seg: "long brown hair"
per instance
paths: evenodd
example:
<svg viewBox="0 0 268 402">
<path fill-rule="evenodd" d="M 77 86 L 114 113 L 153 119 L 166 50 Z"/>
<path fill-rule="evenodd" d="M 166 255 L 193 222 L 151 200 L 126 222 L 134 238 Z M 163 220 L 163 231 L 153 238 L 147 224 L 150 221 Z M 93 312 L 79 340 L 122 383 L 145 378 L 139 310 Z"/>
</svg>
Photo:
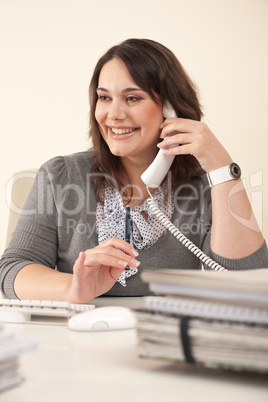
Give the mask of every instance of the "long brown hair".
<svg viewBox="0 0 268 402">
<path fill-rule="evenodd" d="M 92 167 L 98 200 L 101 201 L 105 183 L 115 186 L 120 190 L 125 186 L 119 181 L 117 173 L 123 167 L 119 157 L 112 154 L 109 149 L 100 132 L 95 116 L 95 109 L 97 101 L 97 95 L 96 90 L 98 86 L 99 77 L 102 67 L 109 61 L 115 58 L 120 59 L 124 63 L 135 82 L 139 87 L 150 95 L 155 102 L 157 102 L 155 94 L 159 96 L 163 104 L 166 100 L 170 103 L 179 117 L 197 120 L 201 120 L 202 113 L 197 94 L 197 89 L 174 54 L 167 48 L 161 44 L 155 41 L 146 39 L 128 39 L 118 45 L 112 47 L 100 58 L 94 70 L 90 84 L 89 90 L 90 102 L 90 123 L 89 136 L 92 140 L 93 150 L 95 157 L 95 161 Z M 172 184 L 175 189 L 180 184 L 188 182 L 192 176 L 200 173 L 200 166 L 197 160 L 191 155 L 183 155 L 181 156 L 176 156 L 171 167 L 172 179 Z"/>
</svg>

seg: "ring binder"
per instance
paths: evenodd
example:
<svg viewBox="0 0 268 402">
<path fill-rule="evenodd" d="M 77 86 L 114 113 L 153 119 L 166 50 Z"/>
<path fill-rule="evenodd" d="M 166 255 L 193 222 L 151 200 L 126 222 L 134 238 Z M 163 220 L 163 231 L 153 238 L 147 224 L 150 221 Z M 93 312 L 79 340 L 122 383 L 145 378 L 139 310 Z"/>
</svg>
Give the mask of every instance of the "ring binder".
<svg viewBox="0 0 268 402">
<path fill-rule="evenodd" d="M 191 342 L 190 337 L 188 332 L 189 326 L 190 317 L 182 317 L 180 321 L 180 333 L 185 359 L 188 362 L 186 363 L 195 364 L 195 360 L 192 354 L 191 346 Z"/>
<path fill-rule="evenodd" d="M 215 368 L 268 374 L 268 269 L 259 269 L 248 272 L 228 272 L 177 270 L 159 270 L 143 271 L 142 279 L 149 284 L 150 290 L 152 285 L 159 285 L 157 295 L 147 297 L 144 309 L 137 311 L 137 321 L 138 349 L 140 357 L 163 359 L 180 363 L 184 362 L 197 365 L 201 367 Z"/>
</svg>

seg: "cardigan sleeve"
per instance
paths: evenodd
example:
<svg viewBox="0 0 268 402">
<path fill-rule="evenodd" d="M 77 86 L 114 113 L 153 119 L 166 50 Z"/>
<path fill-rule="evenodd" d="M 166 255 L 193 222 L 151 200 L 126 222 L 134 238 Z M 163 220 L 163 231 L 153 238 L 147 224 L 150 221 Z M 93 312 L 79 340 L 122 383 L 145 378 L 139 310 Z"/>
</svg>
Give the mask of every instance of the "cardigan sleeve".
<svg viewBox="0 0 268 402">
<path fill-rule="evenodd" d="M 206 190 L 204 193 L 205 195 L 203 201 L 204 214 L 203 218 L 206 223 L 208 229 L 203 239 L 201 248 L 204 253 L 211 259 L 225 268 L 229 270 L 244 270 L 249 269 L 268 268 L 268 251 L 266 242 L 265 240 L 260 248 L 250 255 L 243 258 L 235 259 L 229 259 L 219 255 L 214 252 L 211 248 L 211 241 L 212 219 L 212 213 L 211 190 L 208 185 L 206 175 L 203 175 L 202 178 L 204 181 Z M 211 269 L 208 265 L 204 264 L 204 269 Z"/>
<path fill-rule="evenodd" d="M 210 240 L 211 236 L 210 233 L 206 236 L 203 247 L 203 251 L 213 260 L 225 268 L 229 270 L 242 270 L 251 269 L 268 268 L 268 253 L 266 241 L 264 241 L 263 245 L 257 250 L 253 253 L 243 258 L 235 259 L 229 259 L 216 254 L 210 247 Z M 203 265 L 205 269 L 211 269 L 207 265 Z"/>
<path fill-rule="evenodd" d="M 17 298 L 14 289 L 14 281 L 17 274 L 24 266 L 31 264 L 40 264 L 55 269 L 57 262 L 57 233 L 58 207 L 56 202 L 55 189 L 58 183 L 64 186 L 66 181 L 66 171 L 63 157 L 56 157 L 46 163 L 40 168 L 28 197 L 24 206 L 16 227 L 12 235 L 10 243 L 1 258 L 0 265 L 0 273 L 1 289 L 4 295 L 9 298 Z"/>
</svg>

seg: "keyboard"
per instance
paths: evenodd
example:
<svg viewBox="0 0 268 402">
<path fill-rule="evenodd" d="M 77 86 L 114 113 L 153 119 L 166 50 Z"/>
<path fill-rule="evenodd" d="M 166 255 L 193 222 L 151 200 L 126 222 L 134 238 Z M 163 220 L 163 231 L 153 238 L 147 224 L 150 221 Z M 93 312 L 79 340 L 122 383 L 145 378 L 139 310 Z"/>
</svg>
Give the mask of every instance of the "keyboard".
<svg viewBox="0 0 268 402">
<path fill-rule="evenodd" d="M 73 304 L 63 301 L 50 301 L 28 300 L 6 299 L 0 299 L 0 322 L 13 323 L 31 323 L 46 324 L 67 325 L 69 318 L 78 313 L 94 309 L 96 307 L 91 304 Z"/>
</svg>

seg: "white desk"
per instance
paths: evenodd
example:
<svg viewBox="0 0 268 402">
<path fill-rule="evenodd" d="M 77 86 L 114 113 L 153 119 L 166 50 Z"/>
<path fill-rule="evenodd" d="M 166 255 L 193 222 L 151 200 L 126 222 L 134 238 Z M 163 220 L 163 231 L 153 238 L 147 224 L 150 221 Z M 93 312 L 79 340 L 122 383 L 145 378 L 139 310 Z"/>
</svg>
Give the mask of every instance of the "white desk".
<svg viewBox="0 0 268 402">
<path fill-rule="evenodd" d="M 38 343 L 38 350 L 21 355 L 21 371 L 25 380 L 17 387 L 4 391 L 0 396 L 1 402 L 95 402 L 122 402 L 167 402 L 208 402 L 212 401 L 219 402 L 268 402 L 268 377 L 264 376 L 243 374 L 228 372 L 196 369 L 191 367 L 164 362 L 140 359 L 137 354 L 136 345 L 136 330 L 131 330 L 91 333 L 86 333 L 70 331 L 67 326 L 51 326 L 28 324 L 5 324 L 6 330 L 31 341 Z M 133 306 L 142 304 L 142 300 L 138 298 L 115 299 L 112 304 L 121 304 Z M 96 305 L 111 304 L 110 298 L 97 300 Z"/>
</svg>

